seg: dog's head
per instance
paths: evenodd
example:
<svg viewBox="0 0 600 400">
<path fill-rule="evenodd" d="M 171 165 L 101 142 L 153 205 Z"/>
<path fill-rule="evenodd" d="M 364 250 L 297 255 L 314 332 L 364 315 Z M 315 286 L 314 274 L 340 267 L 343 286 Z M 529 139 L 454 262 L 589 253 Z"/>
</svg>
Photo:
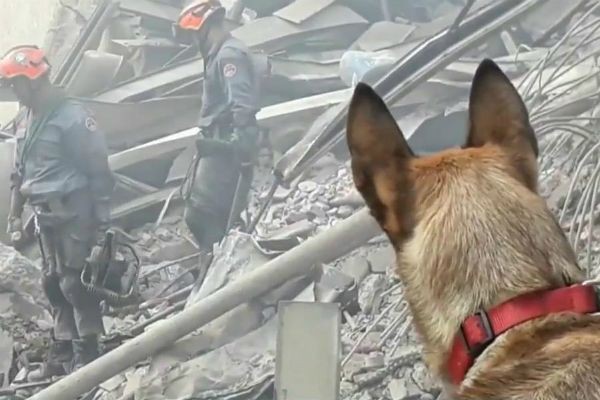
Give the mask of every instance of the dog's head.
<svg viewBox="0 0 600 400">
<path fill-rule="evenodd" d="M 516 89 L 493 61 L 485 60 L 480 65 L 473 80 L 469 109 L 469 130 L 464 148 L 451 149 L 429 156 L 418 157 L 414 154 L 381 98 L 367 85 L 361 84 L 357 86 L 350 106 L 347 129 L 354 181 L 375 218 L 386 233 L 397 252 L 399 274 L 407 287 L 408 300 L 417 311 L 415 319 L 419 324 L 419 307 L 424 312 L 423 319 L 431 318 L 432 313 L 445 312 L 449 318 L 456 317 L 448 331 L 442 326 L 430 327 L 437 339 L 448 341 L 461 318 L 481 307 L 487 307 L 508 297 L 536 288 L 559 285 L 579 275 L 574 255 L 561 229 L 537 192 L 537 165 L 538 145 L 524 104 Z"/>
<path fill-rule="evenodd" d="M 349 146 L 352 157 L 352 169 L 356 186 L 364 197 L 374 216 L 397 248 L 411 236 L 420 216 L 431 213 L 438 214 L 436 209 L 428 210 L 434 204 L 454 202 L 466 205 L 481 193 L 453 193 L 454 189 L 464 188 L 463 180 L 468 180 L 497 186 L 501 185 L 536 192 L 538 144 L 529 120 L 526 108 L 518 93 L 509 80 L 492 60 L 484 60 L 474 76 L 470 100 L 469 113 L 470 127 L 466 144 L 462 149 L 454 149 L 427 157 L 416 157 L 382 99 L 366 84 L 358 84 L 351 103 L 347 128 Z M 486 186 L 476 187 L 477 191 L 486 191 Z"/>
</svg>

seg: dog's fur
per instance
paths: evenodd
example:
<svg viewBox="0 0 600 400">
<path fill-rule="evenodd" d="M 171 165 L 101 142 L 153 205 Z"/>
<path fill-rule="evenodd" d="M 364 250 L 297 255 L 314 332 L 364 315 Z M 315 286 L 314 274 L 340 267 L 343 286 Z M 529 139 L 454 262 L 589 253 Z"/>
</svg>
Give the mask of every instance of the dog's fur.
<svg viewBox="0 0 600 400">
<path fill-rule="evenodd" d="M 445 366 L 453 340 L 462 321 L 479 309 L 488 309 L 515 296 L 538 290 L 562 287 L 583 281 L 584 275 L 577 264 L 576 257 L 563 232 L 537 191 L 537 142 L 524 104 L 517 91 L 495 63 L 486 59 L 480 65 L 473 80 L 469 109 L 470 128 L 464 148 L 447 150 L 431 156 L 418 157 L 414 155 L 384 103 L 371 88 L 363 84 L 357 86 L 350 106 L 347 129 L 354 181 L 375 218 L 386 233 L 397 252 L 398 274 L 405 286 L 405 294 L 424 345 L 424 357 L 432 372 L 446 384 L 457 399 L 525 399 L 529 400 L 562 399 L 600 399 L 600 319 L 590 315 L 585 316 L 568 313 L 547 316 L 515 327 L 499 337 L 477 360 L 460 387 L 450 386 Z"/>
</svg>

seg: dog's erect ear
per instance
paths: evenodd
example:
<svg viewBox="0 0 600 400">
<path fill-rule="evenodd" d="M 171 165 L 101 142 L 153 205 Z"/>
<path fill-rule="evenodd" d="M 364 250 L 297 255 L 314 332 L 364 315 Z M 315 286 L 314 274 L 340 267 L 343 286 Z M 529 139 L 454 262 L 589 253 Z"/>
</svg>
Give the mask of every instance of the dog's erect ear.
<svg viewBox="0 0 600 400">
<path fill-rule="evenodd" d="M 411 227 L 408 218 L 412 210 L 409 203 L 412 198 L 412 186 L 409 175 L 409 163 L 414 155 L 393 117 L 382 99 L 367 84 L 359 83 L 356 88 L 350 105 L 347 126 L 347 139 L 352 159 L 352 169 L 355 185 L 361 193 L 375 218 L 392 239 L 398 239 L 408 233 Z"/>
<path fill-rule="evenodd" d="M 493 61 L 486 59 L 479 66 L 475 74 L 472 85 L 469 108 L 470 128 L 466 147 L 479 147 L 489 143 L 495 144 L 505 148 L 519 165 L 516 165 L 528 186 L 535 188 L 537 181 L 537 173 L 536 160 L 539 152 L 537 140 L 530 124 L 527 109 L 518 92 L 507 77 Z"/>
<path fill-rule="evenodd" d="M 386 161 L 392 157 L 414 157 L 413 153 L 387 107 L 384 102 L 371 87 L 364 83 L 360 83 L 356 86 L 349 110 L 347 126 L 348 143 L 352 155 L 365 159 L 372 158 L 373 162 Z"/>
</svg>

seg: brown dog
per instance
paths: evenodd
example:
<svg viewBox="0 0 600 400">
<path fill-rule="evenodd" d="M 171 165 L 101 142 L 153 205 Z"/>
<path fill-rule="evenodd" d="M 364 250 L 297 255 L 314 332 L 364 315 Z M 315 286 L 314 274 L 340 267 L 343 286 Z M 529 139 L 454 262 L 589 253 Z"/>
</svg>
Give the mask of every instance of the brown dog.
<svg viewBox="0 0 600 400">
<path fill-rule="evenodd" d="M 414 155 L 384 103 L 371 88 L 363 84 L 357 86 L 350 107 L 347 129 L 354 181 L 374 216 L 388 236 L 397 253 L 398 273 L 405 286 L 405 294 L 424 345 L 424 357 L 432 372 L 441 378 L 457 399 L 600 399 L 600 318 L 590 315 L 597 311 L 594 288 L 580 285 L 585 276 L 577 264 L 576 257 L 563 232 L 537 191 L 537 143 L 524 103 L 511 83 L 494 62 L 485 59 L 478 68 L 472 86 L 469 110 L 470 127 L 465 148 L 447 150 L 431 156 L 419 157 Z"/>
</svg>

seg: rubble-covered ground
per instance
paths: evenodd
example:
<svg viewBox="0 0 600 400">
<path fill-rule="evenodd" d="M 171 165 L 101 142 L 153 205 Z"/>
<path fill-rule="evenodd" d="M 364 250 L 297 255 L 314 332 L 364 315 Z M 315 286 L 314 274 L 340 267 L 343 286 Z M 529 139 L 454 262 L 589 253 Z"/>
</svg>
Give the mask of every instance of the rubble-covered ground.
<svg viewBox="0 0 600 400">
<path fill-rule="evenodd" d="M 362 400 L 376 399 L 409 400 L 441 398 L 440 390 L 420 358 L 419 342 L 402 296 L 402 285 L 394 276 L 394 253 L 385 236 L 381 235 L 331 263 L 315 266 L 313 272 L 236 308 L 145 361 L 103 383 L 93 398 L 98 400 L 207 399 L 255 399 L 272 397 L 275 370 L 276 306 L 282 300 L 340 302 L 343 312 L 340 392 L 343 399 Z M 579 253 L 581 264 L 593 277 L 600 253 L 596 191 L 600 176 L 597 133 L 598 121 L 597 45 L 594 33 L 600 24 L 600 3 L 592 0 L 578 8 L 555 7 L 558 3 L 550 0 L 545 8 L 456 59 L 393 106 L 395 114 L 414 148 L 425 153 L 455 144 L 452 135 L 460 126 L 456 117 L 465 119 L 469 82 L 481 57 L 495 57 L 522 93 L 540 142 L 540 189 Z M 157 194 L 159 209 L 143 208 L 143 224 L 130 216 L 137 213 L 137 203 L 118 220 L 126 232 L 123 239 L 135 247 L 141 260 L 138 300 L 118 309 L 106 307 L 104 344 L 107 350 L 168 320 L 171 316 L 289 250 L 326 231 L 359 210 L 365 204 L 353 185 L 347 153 L 333 148 L 303 172 L 278 188 L 252 236 L 234 231 L 216 249 L 209 271 L 202 270 L 203 260 L 182 218 L 182 203 L 176 198 L 164 200 L 161 190 L 172 194 L 180 177 L 178 168 L 155 187 L 140 170 L 119 168 L 128 189 L 118 193 L 127 199 Z M 269 38 L 257 46 L 280 56 L 282 46 L 290 57 L 282 64 L 287 66 L 304 57 L 302 68 L 315 68 L 304 74 L 296 72 L 287 84 L 307 90 L 308 104 L 317 101 L 311 97 L 325 81 L 336 93 L 367 74 L 359 67 L 336 68 L 346 50 L 366 50 L 370 68 L 382 60 L 389 63 L 409 52 L 403 43 L 388 43 L 390 32 L 404 32 L 409 43 L 419 43 L 449 24 L 465 2 L 440 1 L 404 10 L 404 19 L 383 22 L 380 15 L 352 1 L 333 2 L 322 10 L 311 10 L 285 40 Z M 39 266 L 0 246 L 0 326 L 6 334 L 0 337 L 0 352 L 16 355 L 8 365 L 13 383 L 21 383 L 42 359 L 51 324 L 42 295 L 38 288 Z M 266 199 L 278 159 L 290 148 L 280 144 L 314 129 L 325 110 L 337 103 L 332 101 L 314 117 L 292 117 L 271 127 L 274 163 L 265 161 L 256 175 L 251 196 L 250 219 Z M 341 16 L 359 12 L 364 22 L 344 21 L 359 38 L 327 37 L 332 43 L 318 40 L 320 31 L 310 24 L 337 11 Z M 291 2 L 261 2 L 253 14 L 249 8 L 242 18 L 247 24 L 278 21 L 272 16 Z M 311 29 L 315 29 L 312 52 L 299 50 L 297 37 L 312 38 Z M 337 58 L 334 76 L 314 72 L 328 64 L 329 57 Z M 157 89 L 159 100 L 169 99 L 176 82 Z M 132 11 L 126 8 L 120 21 L 135 24 L 147 17 L 131 18 Z M 132 103 L 155 91 L 149 90 L 124 98 Z M 150 156 L 145 167 L 165 160 L 142 148 Z M 141 64 L 142 56 L 129 60 L 139 69 Z M 180 167 L 187 158 L 179 157 L 171 163 Z M 203 286 L 196 285 L 195 276 L 205 277 Z M 164 137 L 174 133 L 166 128 Z"/>
</svg>

